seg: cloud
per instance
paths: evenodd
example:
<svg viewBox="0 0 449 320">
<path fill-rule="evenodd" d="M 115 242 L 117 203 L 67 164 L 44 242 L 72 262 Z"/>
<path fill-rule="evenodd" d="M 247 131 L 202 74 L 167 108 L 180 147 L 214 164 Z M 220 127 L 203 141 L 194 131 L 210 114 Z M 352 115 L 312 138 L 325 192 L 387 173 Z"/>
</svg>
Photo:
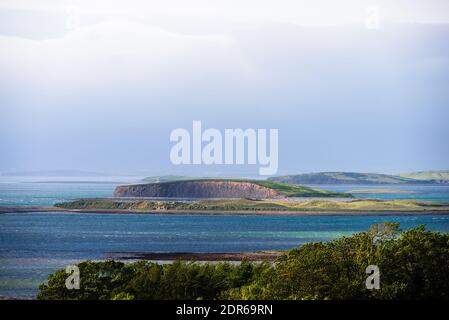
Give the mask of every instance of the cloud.
<svg viewBox="0 0 449 320">
<path fill-rule="evenodd" d="M 221 72 L 227 72 L 226 60 L 233 60 L 233 38 L 225 35 L 186 35 L 175 33 L 156 27 L 124 20 L 114 20 L 79 29 L 69 33 L 61 38 L 45 40 L 32 40 L 14 37 L 0 37 L 0 67 L 2 71 L 2 81 L 38 91 L 49 90 L 56 94 L 75 87 L 79 90 L 93 86 L 107 87 L 113 84 L 119 86 L 144 81 L 147 86 L 154 87 L 166 81 L 176 81 L 174 73 L 178 73 L 212 71 L 221 65 Z"/>
<path fill-rule="evenodd" d="M 225 21 L 215 24 L 205 20 L 145 21 L 115 18 L 82 25 L 77 29 L 55 38 L 36 40 L 10 36 L 0 36 L 0 152 L 3 158 L 0 167 L 22 166 L 26 170 L 57 167 L 97 170 L 133 167 L 139 170 L 167 167 L 170 130 L 180 127 L 189 127 L 193 120 L 201 120 L 206 127 L 227 128 L 280 128 L 280 168 L 336 170 L 345 165 L 347 169 L 380 170 L 391 162 L 408 164 L 410 170 L 441 165 L 449 156 L 443 135 L 447 130 L 443 119 L 447 119 L 449 48 L 447 41 L 449 26 L 443 25 L 391 24 L 375 31 L 353 26 L 310 28 L 288 23 L 259 22 L 241 23 Z M 421 157 L 424 152 L 435 156 Z M 330 158 L 333 166 L 326 167 Z"/>
<path fill-rule="evenodd" d="M 196 19 L 211 18 L 215 20 L 228 19 L 243 21 L 253 21 L 257 20 L 295 23 L 300 25 L 315 26 L 330 26 L 364 22 L 366 8 L 374 5 L 378 7 L 386 20 L 397 22 L 434 22 L 449 22 L 449 5 L 446 0 L 342 0 L 338 1 L 330 0 L 218 0 L 211 1 L 207 0 L 126 0 L 32 0 L 1 0 L 0 8 L 64 12 L 70 7 L 76 7 L 79 12 L 85 14 L 95 14 L 109 17 L 113 16 L 142 17 L 150 15 L 161 15 L 175 17 L 195 17 Z"/>
</svg>

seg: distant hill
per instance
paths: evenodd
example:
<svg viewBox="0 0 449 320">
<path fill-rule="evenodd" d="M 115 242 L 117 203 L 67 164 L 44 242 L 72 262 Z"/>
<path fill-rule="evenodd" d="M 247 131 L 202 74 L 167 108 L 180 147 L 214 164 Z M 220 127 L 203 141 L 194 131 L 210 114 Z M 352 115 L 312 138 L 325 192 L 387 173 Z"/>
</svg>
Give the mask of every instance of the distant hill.
<svg viewBox="0 0 449 320">
<path fill-rule="evenodd" d="M 157 176 L 147 177 L 143 179 L 142 180 L 142 181 L 150 183 L 166 182 L 175 181 L 191 180 L 200 179 L 188 176 L 168 175 L 164 175 L 162 176 Z"/>
<path fill-rule="evenodd" d="M 372 173 L 339 172 L 321 172 L 317 173 L 312 173 L 293 175 L 282 176 L 270 178 L 267 180 L 296 185 L 309 184 L 422 184 L 433 183 L 430 181 L 418 180 L 406 177 L 391 175 Z"/>
<path fill-rule="evenodd" d="M 420 171 L 416 172 L 406 173 L 399 174 L 399 176 L 418 180 L 433 180 L 434 182 L 445 183 L 449 183 L 449 170 L 442 170 L 438 171 Z"/>
<path fill-rule="evenodd" d="M 34 171 L 12 172 L 5 172 L 0 174 L 2 176 L 14 177 L 29 176 L 54 177 L 101 177 L 106 176 L 106 174 L 97 172 L 84 171 L 78 170 L 42 170 L 40 171 Z"/>
<path fill-rule="evenodd" d="M 322 190 L 299 186 L 293 186 L 276 182 L 269 181 L 251 180 L 210 179 L 209 179 L 203 180 L 191 180 L 164 182 L 117 186 L 113 195 L 115 197 L 162 197 L 185 198 L 246 198 L 263 199 L 274 198 L 297 197 L 351 197 L 350 194 Z"/>
</svg>

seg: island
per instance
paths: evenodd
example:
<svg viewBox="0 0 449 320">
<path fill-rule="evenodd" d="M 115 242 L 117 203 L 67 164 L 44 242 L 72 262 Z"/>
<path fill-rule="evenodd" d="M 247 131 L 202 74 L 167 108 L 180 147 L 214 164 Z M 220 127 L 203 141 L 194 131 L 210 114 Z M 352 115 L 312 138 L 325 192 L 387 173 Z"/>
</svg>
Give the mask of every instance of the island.
<svg viewBox="0 0 449 320">
<path fill-rule="evenodd" d="M 13 207 L 6 207 L 0 208 L 0 213 L 15 212 L 71 212 L 75 213 L 154 214 L 237 215 L 305 216 L 312 215 L 421 215 L 425 214 L 442 215 L 449 215 L 449 203 L 445 203 L 417 200 L 400 200 L 356 199 L 349 193 L 336 192 L 264 180 L 203 179 L 120 185 L 115 188 L 112 197 L 104 198 L 91 198 L 73 199 L 57 203 L 53 206 Z"/>
<path fill-rule="evenodd" d="M 141 197 L 156 198 L 160 197 L 177 198 L 242 198 L 265 199 L 271 199 L 291 197 L 332 197 L 347 198 L 352 196 L 347 193 L 336 192 L 300 186 L 296 186 L 272 181 L 260 180 L 244 180 L 222 179 L 199 179 L 197 180 L 187 180 L 171 181 L 155 183 L 147 183 L 117 186 L 113 194 L 114 197 Z"/>
</svg>

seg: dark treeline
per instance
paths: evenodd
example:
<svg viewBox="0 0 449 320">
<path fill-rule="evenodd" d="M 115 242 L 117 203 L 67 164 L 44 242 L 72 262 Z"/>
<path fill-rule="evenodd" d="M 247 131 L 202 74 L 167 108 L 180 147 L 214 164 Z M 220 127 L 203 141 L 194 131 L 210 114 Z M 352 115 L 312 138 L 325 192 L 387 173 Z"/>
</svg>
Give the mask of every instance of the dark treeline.
<svg viewBox="0 0 449 320">
<path fill-rule="evenodd" d="M 388 223 L 381 225 L 373 225 L 369 231 L 356 234 L 329 242 L 310 243 L 287 252 L 274 263 L 250 263 L 243 260 L 242 264 L 178 262 L 163 265 L 142 261 L 126 264 L 114 261 L 97 262 L 87 261 L 78 264 L 80 271 L 80 289 L 67 290 L 65 283 L 68 276 L 64 270 L 59 270 L 50 276 L 47 284 L 41 284 L 38 299 L 227 299 L 449 299 L 449 234 L 426 231 L 423 225 L 400 233 L 398 224 Z M 365 272 L 368 265 L 377 265 L 380 271 L 380 289 L 367 289 L 365 283 L 368 276 Z"/>
</svg>

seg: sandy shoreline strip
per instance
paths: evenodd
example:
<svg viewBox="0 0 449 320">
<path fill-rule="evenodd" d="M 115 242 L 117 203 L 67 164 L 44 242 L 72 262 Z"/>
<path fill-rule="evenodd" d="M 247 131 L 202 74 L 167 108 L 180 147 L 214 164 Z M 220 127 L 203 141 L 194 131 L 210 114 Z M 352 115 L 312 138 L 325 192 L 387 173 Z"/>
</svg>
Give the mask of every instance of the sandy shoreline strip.
<svg viewBox="0 0 449 320">
<path fill-rule="evenodd" d="M 0 207 L 0 214 L 5 213 L 49 213 L 53 212 L 58 213 L 74 213 L 105 214 L 148 214 L 171 215 L 185 215 L 238 216 L 391 216 L 438 215 L 449 215 L 449 211 L 443 210 L 423 210 L 411 211 L 413 210 L 403 211 L 398 210 L 387 211 L 383 210 L 379 211 L 330 211 L 276 211 L 272 210 L 262 211 L 239 210 L 233 211 L 195 210 L 124 210 L 102 209 L 67 209 L 49 206 L 31 206 L 27 207 L 23 206 L 21 207 Z"/>
</svg>

